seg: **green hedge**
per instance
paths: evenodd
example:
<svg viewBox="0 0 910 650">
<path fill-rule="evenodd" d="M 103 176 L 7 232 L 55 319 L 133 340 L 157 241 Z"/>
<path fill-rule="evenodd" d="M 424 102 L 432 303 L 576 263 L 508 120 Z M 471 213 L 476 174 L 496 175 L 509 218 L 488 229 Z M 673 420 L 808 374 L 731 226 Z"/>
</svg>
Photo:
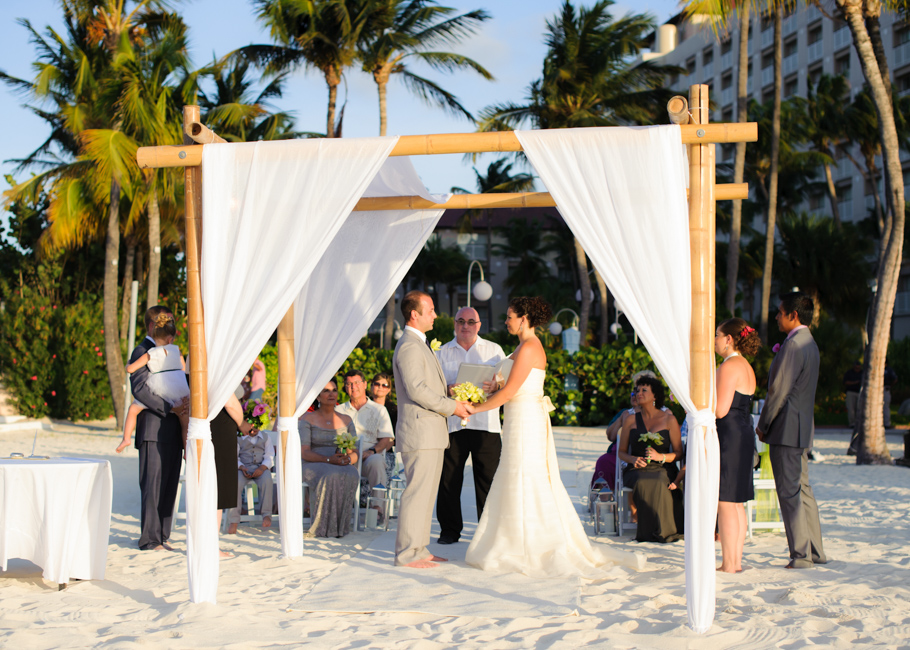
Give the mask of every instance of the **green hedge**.
<svg viewBox="0 0 910 650">
<path fill-rule="evenodd" d="M 111 417 L 113 412 L 103 350 L 102 306 L 99 299 L 83 293 L 73 304 L 65 307 L 54 304 L 52 299 L 25 287 L 22 293 L 7 300 L 0 315 L 0 371 L 6 388 L 21 414 L 37 418 L 48 416 L 76 421 Z"/>
</svg>

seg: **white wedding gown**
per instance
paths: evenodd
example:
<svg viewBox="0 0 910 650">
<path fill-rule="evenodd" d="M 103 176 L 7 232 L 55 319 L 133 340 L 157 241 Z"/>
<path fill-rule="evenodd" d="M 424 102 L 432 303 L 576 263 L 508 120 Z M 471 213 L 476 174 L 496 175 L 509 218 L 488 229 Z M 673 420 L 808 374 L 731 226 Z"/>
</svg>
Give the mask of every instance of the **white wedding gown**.
<svg viewBox="0 0 910 650">
<path fill-rule="evenodd" d="M 477 530 L 466 553 L 466 563 L 486 571 L 522 573 L 534 577 L 596 576 L 600 567 L 621 564 L 637 570 L 643 568 L 645 558 L 641 554 L 621 551 L 602 544 L 591 545 L 560 477 L 549 415 L 553 406 L 543 394 L 545 370 L 533 369 L 513 398 L 505 405 L 501 458 Z"/>
</svg>

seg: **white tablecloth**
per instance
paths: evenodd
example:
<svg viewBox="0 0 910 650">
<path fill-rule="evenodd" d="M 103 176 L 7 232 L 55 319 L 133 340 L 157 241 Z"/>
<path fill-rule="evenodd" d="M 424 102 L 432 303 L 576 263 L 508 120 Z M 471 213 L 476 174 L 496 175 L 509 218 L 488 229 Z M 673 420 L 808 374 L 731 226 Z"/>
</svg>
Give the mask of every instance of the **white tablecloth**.
<svg viewBox="0 0 910 650">
<path fill-rule="evenodd" d="M 109 461 L 72 458 L 55 458 L 48 460 L 0 460 L 0 564 L 5 572 L 9 558 L 23 558 L 41 566 L 45 580 L 61 584 L 73 579 L 104 579 L 112 506 L 112 477 Z"/>
</svg>

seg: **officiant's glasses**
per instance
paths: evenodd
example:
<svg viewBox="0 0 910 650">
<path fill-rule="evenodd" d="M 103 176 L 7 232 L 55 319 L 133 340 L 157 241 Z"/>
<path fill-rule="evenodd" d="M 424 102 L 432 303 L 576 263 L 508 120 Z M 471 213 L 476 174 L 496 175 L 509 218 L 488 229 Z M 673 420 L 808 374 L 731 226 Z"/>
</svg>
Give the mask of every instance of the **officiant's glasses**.
<svg viewBox="0 0 910 650">
<path fill-rule="evenodd" d="M 479 324 L 481 321 L 473 320 L 458 319 L 454 321 L 457 325 L 462 326 L 467 325 L 472 327 Z"/>
</svg>

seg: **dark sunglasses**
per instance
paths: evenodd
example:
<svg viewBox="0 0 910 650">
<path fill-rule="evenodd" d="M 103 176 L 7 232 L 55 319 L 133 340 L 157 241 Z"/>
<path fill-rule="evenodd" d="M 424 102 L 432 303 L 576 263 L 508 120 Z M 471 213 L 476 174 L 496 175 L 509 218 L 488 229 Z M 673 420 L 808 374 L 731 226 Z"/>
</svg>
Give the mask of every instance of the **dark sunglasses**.
<svg viewBox="0 0 910 650">
<path fill-rule="evenodd" d="M 389 388 L 389 384 L 384 384 L 378 381 L 375 381 L 371 384 L 374 386 Z"/>
</svg>

